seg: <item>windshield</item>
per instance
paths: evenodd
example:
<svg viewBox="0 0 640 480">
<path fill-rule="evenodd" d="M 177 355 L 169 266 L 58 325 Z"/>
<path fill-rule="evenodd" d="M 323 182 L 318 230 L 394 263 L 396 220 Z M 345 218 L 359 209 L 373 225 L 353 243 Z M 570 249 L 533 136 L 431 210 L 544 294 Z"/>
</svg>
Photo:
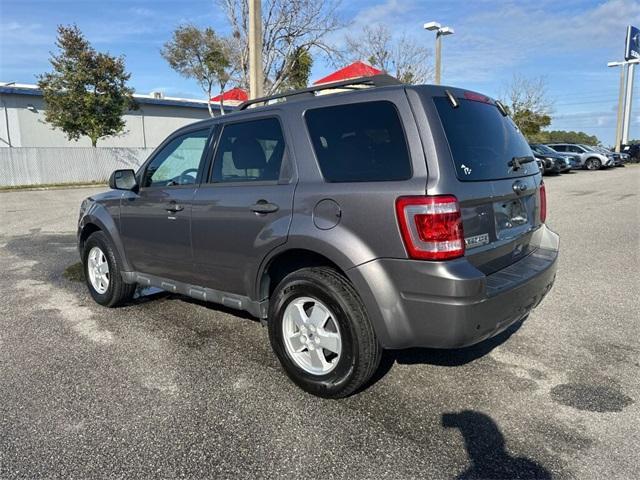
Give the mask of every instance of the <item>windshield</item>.
<svg viewBox="0 0 640 480">
<path fill-rule="evenodd" d="M 590 152 L 594 152 L 595 151 L 594 148 L 591 147 L 586 145 L 578 145 L 585 150 Z"/>
<path fill-rule="evenodd" d="M 459 106 L 454 108 L 447 97 L 433 97 L 434 102 L 446 134 L 459 180 L 468 181 L 489 180 L 518 177 L 538 173 L 538 168 L 532 156 L 531 150 L 527 142 L 511 119 L 503 116 L 495 105 L 474 100 L 458 99 Z M 514 163 L 513 158 L 519 159 Z"/>
</svg>

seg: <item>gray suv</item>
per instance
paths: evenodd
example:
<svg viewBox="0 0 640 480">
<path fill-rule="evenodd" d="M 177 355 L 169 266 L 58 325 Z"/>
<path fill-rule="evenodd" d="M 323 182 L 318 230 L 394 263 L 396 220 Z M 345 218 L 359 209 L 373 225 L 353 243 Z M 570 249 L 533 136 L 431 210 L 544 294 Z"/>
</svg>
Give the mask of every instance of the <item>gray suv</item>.
<svg viewBox="0 0 640 480">
<path fill-rule="evenodd" d="M 552 144 L 548 144 L 547 146 L 559 153 L 566 153 L 579 155 L 582 168 L 585 168 L 589 170 L 598 170 L 604 167 L 614 166 L 614 160 L 613 155 L 609 156 L 597 151 L 593 148 L 586 145 L 576 144 L 569 144 L 556 143 Z"/>
<path fill-rule="evenodd" d="M 271 346 L 289 377 L 304 390 L 331 399 L 348 395 L 362 387 L 377 369 L 382 350 L 415 347 L 455 348 L 471 345 L 493 336 L 526 317 L 551 288 L 555 279 L 559 237 L 545 226 L 546 206 L 545 188 L 531 150 L 501 104 L 483 95 L 452 87 L 400 85 L 383 75 L 249 101 L 234 113 L 192 124 L 171 134 L 137 171 L 120 169 L 111 175 L 110 191 L 85 199 L 80 208 L 78 243 L 90 294 L 99 304 L 113 308 L 131 300 L 137 285 L 154 287 L 248 312 L 268 325 Z M 320 95 L 322 89 L 331 89 L 332 94 Z"/>
</svg>

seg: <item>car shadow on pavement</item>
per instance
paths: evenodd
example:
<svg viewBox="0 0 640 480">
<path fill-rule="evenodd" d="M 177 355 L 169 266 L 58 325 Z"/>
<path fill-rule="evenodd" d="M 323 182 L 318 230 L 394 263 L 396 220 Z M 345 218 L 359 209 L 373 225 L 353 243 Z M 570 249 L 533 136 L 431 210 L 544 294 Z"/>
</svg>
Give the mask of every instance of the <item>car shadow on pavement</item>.
<svg viewBox="0 0 640 480">
<path fill-rule="evenodd" d="M 466 410 L 457 413 L 442 413 L 442 427 L 447 428 L 458 428 L 463 437 L 465 447 L 470 463 L 470 467 L 456 477 L 459 479 L 551 479 L 551 473 L 541 465 L 526 457 L 514 457 L 505 450 L 505 439 L 497 424 L 488 415 L 476 411 Z"/>
<path fill-rule="evenodd" d="M 472 346 L 463 348 L 453 349 L 413 348 L 398 350 L 384 350 L 378 369 L 364 388 L 368 388 L 383 378 L 391 369 L 395 363 L 406 364 L 426 364 L 449 367 L 461 366 L 469 363 L 488 354 L 495 348 L 508 340 L 522 325 L 526 318 L 515 323 L 497 335 Z"/>
</svg>

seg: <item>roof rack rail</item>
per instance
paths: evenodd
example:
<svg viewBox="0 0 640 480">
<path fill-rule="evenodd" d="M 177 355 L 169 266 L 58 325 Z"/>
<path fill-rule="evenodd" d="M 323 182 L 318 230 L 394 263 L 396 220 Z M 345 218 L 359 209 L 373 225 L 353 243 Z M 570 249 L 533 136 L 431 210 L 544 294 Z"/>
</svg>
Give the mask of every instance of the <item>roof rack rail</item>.
<svg viewBox="0 0 640 480">
<path fill-rule="evenodd" d="M 402 83 L 396 78 L 386 74 L 376 75 L 356 78 L 327 83 L 298 90 L 293 90 L 282 93 L 257 98 L 248 100 L 239 105 L 238 109 L 243 110 L 254 104 L 263 103 L 273 100 L 283 98 L 294 97 L 300 95 L 311 96 L 315 96 L 315 92 L 331 89 L 342 88 L 348 89 L 360 85 L 369 85 L 373 87 L 377 87 L 393 85 L 401 85 Z"/>
</svg>

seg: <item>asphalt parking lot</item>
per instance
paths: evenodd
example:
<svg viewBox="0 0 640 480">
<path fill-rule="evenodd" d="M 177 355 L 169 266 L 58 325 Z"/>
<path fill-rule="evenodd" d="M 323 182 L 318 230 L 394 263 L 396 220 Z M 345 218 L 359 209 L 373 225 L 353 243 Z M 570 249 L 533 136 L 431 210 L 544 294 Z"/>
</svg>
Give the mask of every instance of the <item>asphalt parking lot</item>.
<svg viewBox="0 0 640 480">
<path fill-rule="evenodd" d="M 338 402 L 308 396 L 288 381 L 271 352 L 266 330 L 255 320 L 218 307 L 163 293 L 143 297 L 130 306 L 109 311 L 92 302 L 83 283 L 63 272 L 78 261 L 74 238 L 79 201 L 97 189 L 0 192 L 0 478 L 99 477 L 143 478 L 166 477 L 463 478 L 640 478 L 640 298 L 640 165 L 604 171 L 575 173 L 545 178 L 549 200 L 549 225 L 561 235 L 561 257 L 557 281 L 551 293 L 526 322 L 483 344 L 460 351 L 412 350 L 385 354 L 380 370 L 367 390 Z"/>
</svg>

